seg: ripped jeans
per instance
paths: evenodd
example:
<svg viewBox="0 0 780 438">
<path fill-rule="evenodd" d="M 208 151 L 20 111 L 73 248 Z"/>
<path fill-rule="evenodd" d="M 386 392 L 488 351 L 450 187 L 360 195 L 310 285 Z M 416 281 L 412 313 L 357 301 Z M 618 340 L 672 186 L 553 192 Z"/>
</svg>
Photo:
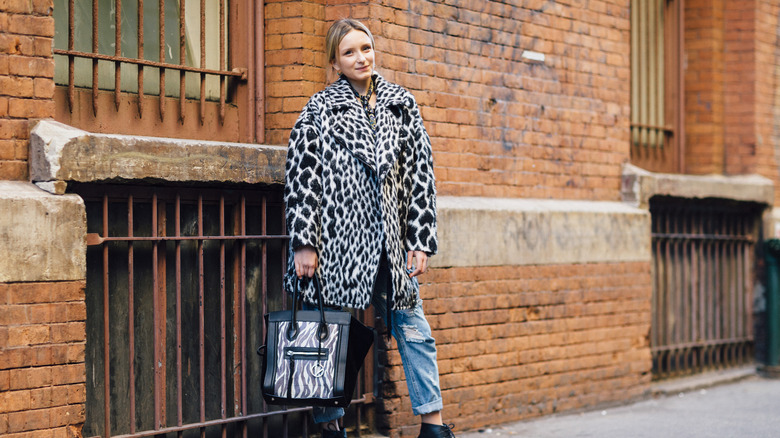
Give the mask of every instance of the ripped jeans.
<svg viewBox="0 0 780 438">
<path fill-rule="evenodd" d="M 443 405 L 439 383 L 439 376 L 435 341 L 431 334 L 431 330 L 423 311 L 422 300 L 418 300 L 417 305 L 412 309 L 393 310 L 392 325 L 391 333 L 396 340 L 405 373 L 409 395 L 414 415 L 421 415 L 439 411 L 443 409 Z M 385 323 L 387 323 L 385 289 L 382 285 L 387 285 L 386 270 L 380 263 L 380 270 L 372 296 L 372 304 Z M 313 407 L 313 415 L 315 423 L 324 423 L 340 418 L 344 415 L 344 408 L 327 408 Z M 304 307 L 313 308 L 315 307 L 304 303 Z"/>
</svg>

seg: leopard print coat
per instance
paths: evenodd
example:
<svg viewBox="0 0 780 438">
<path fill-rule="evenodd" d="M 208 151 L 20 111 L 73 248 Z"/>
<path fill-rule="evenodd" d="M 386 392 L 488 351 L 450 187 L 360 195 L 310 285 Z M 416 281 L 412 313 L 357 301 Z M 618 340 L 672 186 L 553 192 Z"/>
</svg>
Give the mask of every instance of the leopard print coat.
<svg viewBox="0 0 780 438">
<path fill-rule="evenodd" d="M 410 279 L 406 271 L 406 255 L 409 250 L 423 251 L 433 256 L 437 250 L 436 223 L 436 196 L 430 139 L 424 127 L 418 106 L 411 93 L 375 74 L 377 132 L 373 133 L 363 109 L 345 78 L 339 80 L 311 98 L 302 111 L 290 134 L 285 181 L 286 222 L 291 238 L 285 289 L 292 292 L 296 280 L 293 252 L 306 244 L 315 247 L 320 260 L 317 274 L 322 281 L 324 304 L 364 309 L 369 306 L 382 251 L 386 250 L 393 288 L 392 302 L 395 310 L 415 307 L 419 295 L 417 279 Z M 305 301 L 313 303 L 316 297 L 311 281 L 301 281 L 301 288 Z"/>
</svg>

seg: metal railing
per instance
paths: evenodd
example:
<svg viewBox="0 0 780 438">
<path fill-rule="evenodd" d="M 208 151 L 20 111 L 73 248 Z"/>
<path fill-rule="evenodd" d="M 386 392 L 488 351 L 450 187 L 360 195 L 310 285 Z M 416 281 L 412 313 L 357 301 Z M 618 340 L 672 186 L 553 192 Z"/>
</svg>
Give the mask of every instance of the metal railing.
<svg viewBox="0 0 780 438">
<path fill-rule="evenodd" d="M 285 232 L 281 190 L 136 187 L 113 185 L 77 185 L 71 190 L 85 198 L 88 225 L 87 282 L 87 345 L 86 349 L 87 383 L 85 436 L 189 436 L 254 437 L 309 436 L 311 427 L 310 408 L 282 409 L 265 405 L 260 394 L 261 362 L 255 351 L 264 339 L 263 313 L 287 307 L 287 294 L 281 292 L 288 237 Z M 373 398 L 373 364 L 368 364 L 358 383 L 357 398 L 349 409 L 348 426 L 358 434 L 368 426 L 365 418 Z M 357 312 L 362 320 L 373 318 L 373 312 Z"/>
<path fill-rule="evenodd" d="M 753 361 L 753 330 L 752 307 L 756 243 L 758 238 L 760 211 L 754 204 L 714 200 L 702 201 L 653 198 L 651 202 L 654 287 L 652 301 L 651 345 L 654 377 L 661 378 L 744 364 Z"/>
</svg>

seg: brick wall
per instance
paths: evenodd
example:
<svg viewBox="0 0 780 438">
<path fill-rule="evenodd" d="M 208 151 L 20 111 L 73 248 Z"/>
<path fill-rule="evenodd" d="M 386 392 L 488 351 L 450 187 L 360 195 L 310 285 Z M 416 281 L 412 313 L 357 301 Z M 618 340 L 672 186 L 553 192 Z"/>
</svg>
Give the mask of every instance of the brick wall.
<svg viewBox="0 0 780 438">
<path fill-rule="evenodd" d="M 754 172 L 757 130 L 756 118 L 757 100 L 761 98 L 757 91 L 756 72 L 756 4 L 753 0 L 742 2 L 725 2 L 724 7 L 724 85 L 724 170 L 725 174 L 742 174 Z"/>
<path fill-rule="evenodd" d="M 394 0 L 371 1 L 323 0 L 319 1 L 273 1 L 266 3 L 266 142 L 286 145 L 290 128 L 311 94 L 327 86 L 323 38 L 331 21 L 346 16 L 363 20 L 376 36 L 378 70 L 386 78 L 410 89 L 417 99 L 433 143 L 439 195 L 521 198 L 618 200 L 621 165 L 629 160 L 630 68 L 629 0 L 593 1 L 582 4 L 534 0 L 515 6 L 495 1 L 469 0 L 449 2 Z M 635 398 L 645 393 L 650 377 L 649 328 L 651 284 L 649 263 L 437 268 L 423 278 L 422 293 L 438 345 L 446 418 L 455 421 L 459 430 Z M 400 360 L 392 342 L 388 355 L 387 382 L 381 403 L 378 427 L 394 436 L 417 436 L 419 420 L 412 416 Z M 545 63 L 532 63 L 521 56 L 526 49 L 546 54 Z"/>
<path fill-rule="evenodd" d="M 777 67 L 780 63 L 780 40 L 778 36 L 778 31 L 780 12 L 780 1 L 774 0 L 757 0 L 756 5 L 757 10 L 755 14 L 756 26 L 755 36 L 756 58 L 756 117 L 755 166 L 753 171 L 774 181 L 775 187 L 775 205 L 780 205 L 780 192 L 777 188 L 780 181 L 780 174 L 778 170 L 780 163 L 777 147 L 780 142 L 780 87 L 777 86 L 779 77 Z"/>
<path fill-rule="evenodd" d="M 84 282 L 59 282 L 0 283 L 0 435 L 10 437 L 68 437 L 80 434 L 80 425 L 84 420 L 84 380 L 85 309 L 83 296 Z M 29 132 L 37 119 L 54 117 L 54 95 L 52 41 L 54 30 L 52 14 L 53 0 L 8 0 L 0 3 L 0 180 L 27 180 Z"/>
<path fill-rule="evenodd" d="M 28 175 L 27 164 L 29 130 L 35 119 L 52 117 L 54 113 L 53 94 L 54 95 L 52 41 L 54 33 L 54 21 L 51 15 L 53 4 L 53 0 L 6 0 L 0 7 L 0 80 L 0 179 L 13 180 L 26 180 Z"/>
<path fill-rule="evenodd" d="M 686 172 L 697 174 L 711 173 L 733 175 L 757 173 L 778 182 L 775 147 L 780 119 L 775 114 L 777 92 L 775 67 L 778 63 L 778 9 L 780 5 L 776 0 L 754 0 L 738 2 L 689 0 L 686 4 L 686 32 L 685 49 L 687 62 L 686 75 Z"/>
<path fill-rule="evenodd" d="M 724 113 L 724 79 L 723 75 L 724 61 L 724 0 L 687 0 L 685 4 L 685 27 L 684 44 L 687 63 L 685 71 L 685 168 L 686 173 L 697 174 L 722 173 L 724 169 L 724 135 L 723 131 Z"/>
<path fill-rule="evenodd" d="M 266 144 L 286 144 L 292 127 L 299 113 L 310 97 L 336 77 L 328 76 L 327 62 L 324 51 L 325 45 L 325 37 L 329 24 L 339 18 L 354 18 L 369 23 L 369 3 L 365 1 L 347 0 L 314 0 L 306 1 L 284 0 L 271 0 L 266 2 L 265 9 L 266 120 Z"/>
<path fill-rule="evenodd" d="M 311 2 L 272 2 L 267 4 L 267 142 L 284 145 L 295 118 L 311 94 L 325 86 L 323 45 L 328 23 L 317 23 L 318 17 L 330 20 L 343 16 L 363 18 L 376 36 L 378 69 L 385 77 L 410 89 L 418 100 L 434 146 L 438 189 L 444 195 L 618 200 L 620 164 L 629 159 L 629 2 L 590 1 L 586 6 L 536 0 L 524 3 L 523 7 L 482 0 L 459 1 L 452 5 L 429 1 L 387 0 L 375 2 L 339 1 Z M 523 50 L 541 51 L 548 57 L 544 64 L 534 64 L 522 58 Z"/>
<path fill-rule="evenodd" d="M 308 1 L 272 0 L 266 2 L 264 11 L 265 17 L 265 48 L 266 114 L 265 118 L 266 136 L 266 144 L 286 144 L 289 133 L 298 115 L 310 96 L 321 89 L 325 81 L 325 58 L 324 51 L 326 27 L 324 19 L 325 8 L 323 1 Z"/>
<path fill-rule="evenodd" d="M 649 341 L 651 284 L 649 263 L 603 263 L 591 264 L 434 269 L 424 277 L 424 308 L 437 339 L 445 419 L 456 423 L 460 430 L 629 400 L 645 395 L 651 377 Z M 390 351 L 392 385 L 385 392 L 383 408 L 393 436 L 416 436 L 419 427 L 412 415 L 398 352 Z"/>
<path fill-rule="evenodd" d="M 80 425 L 84 420 L 85 375 L 84 360 L 86 311 L 84 301 L 84 281 L 68 282 L 0 283 L 0 435 L 10 438 L 59 437 L 80 436 Z"/>
</svg>

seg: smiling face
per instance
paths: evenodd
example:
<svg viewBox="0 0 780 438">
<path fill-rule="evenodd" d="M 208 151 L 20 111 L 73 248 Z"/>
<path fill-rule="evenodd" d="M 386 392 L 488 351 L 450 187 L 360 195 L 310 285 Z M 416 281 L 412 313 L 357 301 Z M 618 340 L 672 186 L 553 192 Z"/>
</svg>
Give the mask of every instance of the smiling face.
<svg viewBox="0 0 780 438">
<path fill-rule="evenodd" d="M 346 34 L 339 44 L 332 64 L 336 72 L 340 73 L 347 77 L 353 84 L 367 85 L 373 73 L 375 56 L 373 46 L 369 37 L 366 33 L 358 30 L 353 30 Z"/>
</svg>

